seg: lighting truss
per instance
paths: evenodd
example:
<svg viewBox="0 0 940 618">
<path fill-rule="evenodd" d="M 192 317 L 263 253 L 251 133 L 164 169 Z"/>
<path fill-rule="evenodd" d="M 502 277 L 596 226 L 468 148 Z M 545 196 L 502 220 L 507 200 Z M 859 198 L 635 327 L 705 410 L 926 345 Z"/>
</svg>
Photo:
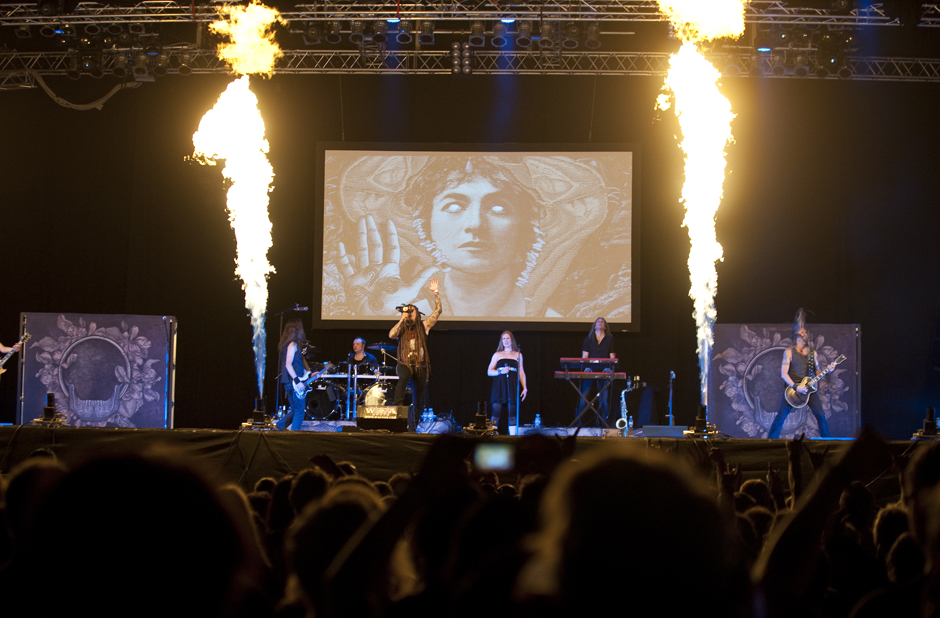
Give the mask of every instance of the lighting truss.
<svg viewBox="0 0 940 618">
<path fill-rule="evenodd" d="M 664 53 L 598 52 L 568 52 L 561 54 L 536 51 L 517 52 L 476 51 L 474 55 L 473 75 L 496 74 L 664 76 L 668 67 L 669 55 Z M 356 50 L 340 51 L 287 50 L 274 69 L 277 74 L 451 74 L 451 61 L 449 51 L 408 51 L 376 50 L 368 54 Z M 725 70 L 727 79 L 747 78 L 929 82 L 940 82 L 940 59 L 934 60 L 911 58 L 848 58 L 846 64 L 851 70 L 851 77 L 839 78 L 834 75 L 824 78 L 810 77 L 798 78 L 788 75 L 776 77 L 770 74 L 770 61 L 742 53 L 738 54 L 711 54 L 709 59 L 714 65 Z M 0 90 L 27 88 L 33 85 L 33 73 L 45 76 L 65 76 L 71 55 L 67 52 L 51 53 L 0 53 Z M 213 52 L 192 50 L 169 51 L 170 55 L 185 53 L 190 54 L 192 74 L 225 74 L 231 71 Z M 107 53 L 102 56 L 102 69 L 107 73 L 112 69 L 117 54 Z"/>
<path fill-rule="evenodd" d="M 457 21 L 506 19 L 539 20 L 549 19 L 654 22 L 667 20 L 654 0 L 585 0 L 499 3 L 492 1 L 451 0 L 425 3 L 354 2 L 325 2 L 321 4 L 299 4 L 281 14 L 287 21 L 304 21 L 395 18 Z M 217 9 L 226 3 L 216 2 L 197 6 L 168 0 L 150 0 L 130 6 L 116 6 L 93 2 L 81 2 L 70 15 L 44 17 L 35 12 L 35 3 L 0 4 L 0 26 L 141 22 L 157 23 L 174 22 L 208 22 L 217 19 Z M 898 20 L 885 14 L 880 2 L 844 15 L 830 10 L 788 6 L 786 2 L 753 0 L 746 5 L 746 23 L 801 24 L 855 26 L 899 26 Z M 920 5 L 923 12 L 922 26 L 940 26 L 940 10 L 933 2 Z"/>
</svg>

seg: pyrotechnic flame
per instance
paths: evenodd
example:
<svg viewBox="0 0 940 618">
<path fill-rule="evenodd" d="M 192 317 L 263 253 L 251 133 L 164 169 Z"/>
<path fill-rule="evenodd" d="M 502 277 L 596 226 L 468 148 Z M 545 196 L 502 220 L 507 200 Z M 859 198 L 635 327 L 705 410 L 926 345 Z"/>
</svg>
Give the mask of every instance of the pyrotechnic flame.
<svg viewBox="0 0 940 618">
<path fill-rule="evenodd" d="M 672 56 L 663 91 L 671 92 L 683 140 L 680 145 L 685 155 L 685 180 L 681 198 L 687 210 L 683 225 L 688 228 L 691 245 L 688 263 L 697 334 L 702 405 L 707 403 L 708 366 L 713 342 L 713 327 L 717 314 L 714 300 L 717 290 L 716 261 L 722 259 L 722 249 L 715 235 L 715 216 L 722 197 L 722 188 L 726 163 L 724 147 L 733 140 L 730 125 L 734 116 L 729 102 L 718 90 L 717 84 L 720 74 L 697 49 L 696 43 L 727 36 L 738 37 L 744 32 L 744 0 L 659 0 L 660 9 L 669 17 L 683 43 L 679 51 Z M 661 94 L 657 103 L 660 109 L 668 109 L 671 103 L 667 94 Z"/>
<path fill-rule="evenodd" d="M 246 6 L 227 6 L 220 9 L 220 14 L 227 18 L 209 24 L 210 31 L 228 36 L 231 42 L 221 44 L 218 49 L 219 57 L 230 65 L 235 73 L 240 75 L 261 74 L 270 77 L 273 73 L 274 64 L 283 54 L 274 40 L 273 23 L 278 22 L 285 23 L 278 12 L 274 9 L 253 2 Z"/>
<path fill-rule="evenodd" d="M 264 136 L 264 123 L 257 106 L 257 99 L 249 88 L 249 72 L 271 76 L 275 60 L 281 55 L 269 27 L 281 19 L 276 10 L 253 3 L 245 7 L 225 7 L 219 11 L 229 18 L 209 25 L 212 31 L 229 35 L 231 42 L 220 45 L 219 54 L 241 77 L 230 83 L 213 108 L 205 114 L 193 139 L 196 160 L 207 165 L 215 165 L 220 159 L 225 161 L 221 174 L 231 183 L 227 193 L 227 207 L 230 223 L 236 235 L 237 251 L 235 272 L 243 282 L 246 307 L 250 311 L 259 396 L 263 397 L 263 384 L 265 369 L 265 330 L 264 317 L 267 301 L 267 276 L 275 271 L 267 259 L 267 252 L 272 245 L 271 224 L 268 215 L 268 192 L 273 189 L 273 169 L 266 155 L 270 146 Z"/>
</svg>

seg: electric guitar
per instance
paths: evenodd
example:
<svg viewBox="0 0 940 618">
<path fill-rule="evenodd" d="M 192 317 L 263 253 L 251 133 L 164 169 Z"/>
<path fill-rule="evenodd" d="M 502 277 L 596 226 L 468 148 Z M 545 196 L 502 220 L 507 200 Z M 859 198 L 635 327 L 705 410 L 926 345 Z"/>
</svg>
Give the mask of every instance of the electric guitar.
<svg viewBox="0 0 940 618">
<path fill-rule="evenodd" d="M 327 373 L 335 366 L 331 363 L 327 363 L 320 371 L 313 373 L 307 378 L 293 383 L 293 389 L 298 397 L 305 397 L 312 389 L 311 384 L 320 378 L 322 374 Z"/>
<path fill-rule="evenodd" d="M 12 356 L 15 352 L 15 350 L 11 350 L 4 355 L 0 361 L 0 375 L 6 371 L 3 366 Z M 27 331 L 19 341 L 17 345 L 19 345 L 22 349 L 22 345 L 30 339 L 31 336 Z"/>
<path fill-rule="evenodd" d="M 785 394 L 788 404 L 794 408 L 799 408 L 806 405 L 811 394 L 817 391 L 816 384 L 833 370 L 835 366 L 846 360 L 845 355 L 841 355 L 832 363 L 832 367 L 828 367 L 819 372 L 815 377 L 804 377 L 798 386 L 803 386 L 808 389 L 806 393 L 798 393 L 795 387 L 787 387 Z"/>
</svg>

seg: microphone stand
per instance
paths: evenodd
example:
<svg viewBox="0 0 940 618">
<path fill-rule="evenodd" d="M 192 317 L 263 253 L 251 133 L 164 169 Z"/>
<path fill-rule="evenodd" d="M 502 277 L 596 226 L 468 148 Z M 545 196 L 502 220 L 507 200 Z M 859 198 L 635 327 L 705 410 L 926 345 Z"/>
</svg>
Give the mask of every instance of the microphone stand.
<svg viewBox="0 0 940 618">
<path fill-rule="evenodd" d="M 670 427 L 674 426 L 673 403 L 673 381 L 675 378 L 675 372 L 670 370 L 669 382 L 668 386 L 669 390 L 668 409 L 668 418 Z"/>
</svg>

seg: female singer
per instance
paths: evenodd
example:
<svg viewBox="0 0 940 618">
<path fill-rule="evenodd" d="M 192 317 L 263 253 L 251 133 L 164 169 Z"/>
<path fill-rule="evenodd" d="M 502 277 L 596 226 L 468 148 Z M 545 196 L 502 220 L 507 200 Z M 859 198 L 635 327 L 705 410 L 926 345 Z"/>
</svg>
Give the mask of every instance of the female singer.
<svg viewBox="0 0 940 618">
<path fill-rule="evenodd" d="M 515 426 L 517 413 L 516 406 L 517 382 L 521 390 L 519 394 L 520 400 L 524 400 L 527 394 L 526 381 L 521 351 L 510 331 L 504 331 L 501 335 L 499 347 L 492 357 L 487 372 L 489 376 L 494 377 L 491 395 L 492 414 L 491 423 L 498 426 L 504 404 L 509 406 L 509 426 Z"/>
</svg>

